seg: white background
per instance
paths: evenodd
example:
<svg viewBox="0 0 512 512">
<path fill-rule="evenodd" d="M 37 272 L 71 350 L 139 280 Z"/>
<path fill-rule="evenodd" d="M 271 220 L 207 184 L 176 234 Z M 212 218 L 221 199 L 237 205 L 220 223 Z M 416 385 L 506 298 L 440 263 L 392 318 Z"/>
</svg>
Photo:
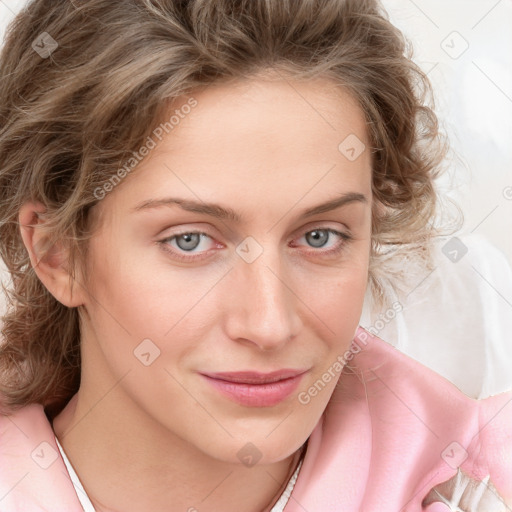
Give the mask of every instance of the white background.
<svg viewBox="0 0 512 512">
<path fill-rule="evenodd" d="M 504 191 L 509 190 L 508 198 L 512 196 L 512 178 L 512 2 L 508 0 L 387 0 L 385 4 L 394 22 L 412 41 L 415 51 L 415 59 L 427 73 L 435 88 L 437 103 L 436 111 L 450 140 L 457 159 L 452 162 L 449 183 L 452 195 L 462 207 L 465 217 L 464 232 L 481 234 L 507 255 L 508 260 L 512 263 L 512 200 L 504 198 Z M 444 49 L 454 54 L 463 50 L 467 43 L 468 49 L 455 59 L 449 56 Z"/>
</svg>

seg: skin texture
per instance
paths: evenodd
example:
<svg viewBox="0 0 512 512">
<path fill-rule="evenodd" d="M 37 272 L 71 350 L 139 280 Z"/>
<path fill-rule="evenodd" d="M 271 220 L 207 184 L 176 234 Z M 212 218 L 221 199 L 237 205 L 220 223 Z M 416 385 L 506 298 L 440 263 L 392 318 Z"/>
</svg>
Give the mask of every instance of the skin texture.
<svg viewBox="0 0 512 512">
<path fill-rule="evenodd" d="M 304 83 L 257 79 L 210 87 L 193 94 L 198 103 L 131 174 L 92 209 L 98 228 L 90 243 L 87 279 L 69 288 L 63 248 L 55 247 L 50 257 L 39 261 L 35 250 L 42 237 L 35 212 L 43 210 L 39 203 L 26 203 L 19 214 L 22 234 L 36 272 L 49 291 L 63 303 L 81 310 L 82 380 L 78 394 L 52 423 L 57 436 L 97 510 L 134 511 L 258 511 L 270 509 L 297 464 L 299 451 L 322 415 L 337 382 L 334 378 L 305 406 L 297 395 L 312 386 L 349 346 L 358 324 L 367 283 L 371 232 L 371 161 L 369 148 L 352 162 L 337 146 L 352 133 L 368 146 L 364 115 L 353 98 L 323 78 Z M 229 400 L 208 384 L 199 372 L 255 371 L 268 372 L 284 368 L 306 369 L 298 389 L 284 401 L 271 407 L 247 407 Z M 233 209 L 241 218 L 239 222 L 183 210 L 177 205 L 132 211 L 142 201 L 172 197 L 211 203 Z M 300 219 L 301 211 L 350 193 L 364 194 L 366 201 L 354 201 L 334 210 Z M 323 244 L 311 236 L 311 231 L 330 228 L 348 234 L 350 241 L 332 233 Z M 185 251 L 194 244 L 171 236 L 196 231 L 208 234 L 189 252 Z M 242 464 L 240 452 L 262 458 L 254 466 Z M 134 353 L 150 353 L 151 364 L 145 366 Z M 340 247 L 338 254 L 327 254 L 328 249 Z"/>
</svg>

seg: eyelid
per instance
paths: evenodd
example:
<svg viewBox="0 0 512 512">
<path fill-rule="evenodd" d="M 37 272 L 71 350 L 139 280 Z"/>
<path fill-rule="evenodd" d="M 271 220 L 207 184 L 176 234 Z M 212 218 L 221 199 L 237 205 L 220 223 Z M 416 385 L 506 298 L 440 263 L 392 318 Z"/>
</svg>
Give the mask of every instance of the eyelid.
<svg viewBox="0 0 512 512">
<path fill-rule="evenodd" d="M 323 221 L 318 221 L 310 222 L 295 230 L 291 236 L 292 240 L 304 235 L 312 231 L 319 230 L 326 230 L 335 231 L 339 233 L 346 233 L 348 236 L 351 232 L 347 225 L 334 221 Z"/>
<path fill-rule="evenodd" d="M 294 239 L 301 238 L 310 233 L 314 231 L 326 231 L 330 234 L 333 234 L 340 237 L 341 241 L 339 242 L 333 247 L 326 249 L 321 247 L 317 248 L 309 246 L 305 246 L 308 253 L 317 253 L 320 255 L 324 255 L 335 254 L 343 250 L 343 246 L 347 243 L 352 240 L 352 236 L 349 232 L 345 232 L 331 227 L 324 226 L 320 226 L 312 228 L 305 230 L 301 236 Z"/>
<path fill-rule="evenodd" d="M 299 236 L 295 235 L 292 241 L 302 237 L 314 231 L 326 231 L 331 234 L 338 235 L 341 239 L 335 246 L 328 249 L 310 247 L 305 251 L 309 254 L 316 254 L 319 256 L 324 256 L 335 255 L 343 251 L 345 245 L 352 240 L 352 236 L 348 230 L 344 231 L 319 223 L 305 228 L 301 228 Z M 211 239 L 213 243 L 226 247 L 222 243 L 217 241 L 213 236 L 206 232 L 198 229 L 181 229 L 180 231 L 173 233 L 157 242 L 166 252 L 170 253 L 178 260 L 193 262 L 193 261 L 207 258 L 211 250 L 206 250 L 199 253 L 188 253 L 174 248 L 170 248 L 168 242 L 175 239 L 180 236 L 186 234 L 196 234 L 203 235 Z"/>
<path fill-rule="evenodd" d="M 214 236 L 204 231 L 191 229 L 184 230 L 174 233 L 173 233 L 166 237 L 161 240 L 161 242 L 167 242 L 171 240 L 174 240 L 179 237 L 186 234 L 190 234 L 195 235 L 195 234 L 200 235 L 200 239 L 203 237 L 207 237 L 215 244 L 225 246 L 217 241 Z M 186 251 L 183 252 L 186 253 Z"/>
</svg>

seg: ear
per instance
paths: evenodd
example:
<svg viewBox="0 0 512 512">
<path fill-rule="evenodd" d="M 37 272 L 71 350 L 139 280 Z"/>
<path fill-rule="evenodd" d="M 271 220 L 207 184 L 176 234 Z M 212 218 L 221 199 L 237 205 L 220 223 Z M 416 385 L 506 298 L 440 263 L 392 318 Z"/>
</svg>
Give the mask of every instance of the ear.
<svg viewBox="0 0 512 512">
<path fill-rule="evenodd" d="M 56 299 L 67 307 L 76 307 L 84 304 L 82 288 L 78 282 L 73 284 L 67 268 L 68 258 L 68 253 L 65 249 L 63 244 L 58 243 L 53 246 L 43 255 L 41 249 L 45 243 L 47 236 L 42 228 L 45 221 L 42 215 L 46 211 L 44 205 L 38 202 L 28 201 L 20 208 L 19 217 L 19 222 L 22 238 L 29 255 L 32 266 L 41 282 Z"/>
</svg>

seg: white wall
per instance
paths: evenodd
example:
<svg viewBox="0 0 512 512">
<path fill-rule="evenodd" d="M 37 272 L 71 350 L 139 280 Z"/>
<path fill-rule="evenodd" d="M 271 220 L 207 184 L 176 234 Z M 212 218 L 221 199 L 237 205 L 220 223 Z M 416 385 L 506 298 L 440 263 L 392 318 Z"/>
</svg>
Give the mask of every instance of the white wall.
<svg viewBox="0 0 512 512">
<path fill-rule="evenodd" d="M 412 40 L 416 55 L 415 59 L 427 73 L 435 88 L 438 104 L 436 110 L 449 136 L 453 148 L 464 163 L 454 162 L 451 169 L 452 179 L 450 195 L 457 199 L 463 210 L 465 218 L 464 232 L 481 234 L 496 246 L 512 261 L 512 30 L 512 1 L 502 0 L 386 0 L 385 4 L 394 23 Z"/>
</svg>

